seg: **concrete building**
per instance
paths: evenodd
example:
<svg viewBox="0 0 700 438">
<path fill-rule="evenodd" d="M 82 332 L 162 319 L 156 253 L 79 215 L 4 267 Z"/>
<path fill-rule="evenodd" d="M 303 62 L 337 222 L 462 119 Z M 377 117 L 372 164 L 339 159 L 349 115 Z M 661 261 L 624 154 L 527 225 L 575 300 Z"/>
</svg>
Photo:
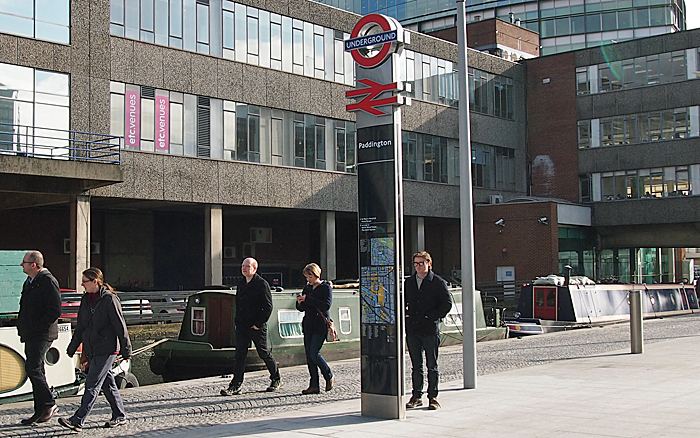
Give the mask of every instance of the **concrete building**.
<svg viewBox="0 0 700 438">
<path fill-rule="evenodd" d="M 81 271 L 92 264 L 103 268 L 107 281 L 120 289 L 188 289 L 229 282 L 240 273 L 240 260 L 251 255 L 260 261 L 260 272 L 286 287 L 302 284 L 301 268 L 311 261 L 320 262 L 326 278 L 358 278 L 358 260 L 354 114 L 345 111 L 345 92 L 354 87 L 354 64 L 341 47 L 360 16 L 308 0 L 249 1 L 143 0 L 59 0 L 40 10 L 27 1 L 0 6 L 0 108 L 16 108 L 10 132 L 4 128 L 1 139 L 13 137 L 10 147 L 0 147 L 0 205 L 6 232 L 0 234 L 0 249 L 40 249 L 62 287 L 75 288 Z M 459 263 L 459 192 L 456 90 L 457 49 L 454 44 L 416 33 L 402 56 L 402 74 L 412 85 L 413 104 L 403 111 L 404 182 L 407 252 L 425 248 L 434 254 L 436 271 L 449 274 Z M 482 203 L 526 195 L 525 67 L 487 54 L 469 51 L 475 200 Z"/>
<path fill-rule="evenodd" d="M 477 270 L 483 281 L 496 279 L 495 267 L 514 267 L 516 279 L 527 281 L 535 275 L 564 272 L 564 265 L 572 265 L 575 274 L 637 283 L 674 282 L 694 279 L 683 248 L 700 246 L 700 153 L 700 30 L 692 30 L 522 61 L 527 69 L 528 149 L 532 198 L 521 200 L 525 203 L 478 207 L 475 216 L 477 243 L 485 252 L 477 259 Z M 505 228 L 493 224 L 503 218 Z M 497 242 L 491 248 L 486 242 Z"/>
<path fill-rule="evenodd" d="M 497 18 L 518 24 L 532 31 L 539 33 L 543 55 L 597 46 L 611 42 L 620 42 L 635 38 L 640 38 L 685 30 L 685 0 L 514 0 L 504 1 L 482 0 L 466 0 L 467 23 L 486 19 Z M 456 7 L 454 1 L 440 0 L 318 0 L 327 4 L 364 14 L 376 12 L 397 18 L 408 28 L 429 34 L 456 28 Z"/>
</svg>

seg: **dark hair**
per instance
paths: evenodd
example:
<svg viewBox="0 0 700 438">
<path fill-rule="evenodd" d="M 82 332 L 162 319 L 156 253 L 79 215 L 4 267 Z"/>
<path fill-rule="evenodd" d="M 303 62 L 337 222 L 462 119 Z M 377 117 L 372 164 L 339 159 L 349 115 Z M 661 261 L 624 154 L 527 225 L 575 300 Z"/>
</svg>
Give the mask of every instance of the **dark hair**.
<svg viewBox="0 0 700 438">
<path fill-rule="evenodd" d="M 96 280 L 99 287 L 105 286 L 110 292 L 115 292 L 113 288 L 108 284 L 104 282 L 104 277 L 102 272 L 99 268 L 95 267 L 91 267 L 83 271 L 82 275 L 86 277 L 89 281 Z"/>
</svg>

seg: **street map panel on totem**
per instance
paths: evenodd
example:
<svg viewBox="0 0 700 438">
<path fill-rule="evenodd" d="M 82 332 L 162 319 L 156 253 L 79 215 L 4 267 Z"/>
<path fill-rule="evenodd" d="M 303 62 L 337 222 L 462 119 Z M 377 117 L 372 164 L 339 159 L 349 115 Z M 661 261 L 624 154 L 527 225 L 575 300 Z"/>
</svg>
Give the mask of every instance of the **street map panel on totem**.
<svg viewBox="0 0 700 438">
<path fill-rule="evenodd" d="M 379 266 L 394 265 L 395 257 L 395 251 L 394 238 L 388 237 L 382 238 L 371 238 L 370 248 L 371 252 L 371 266 Z"/>
<path fill-rule="evenodd" d="M 361 268 L 362 323 L 370 323 L 395 324 L 395 313 L 396 293 L 395 274 L 393 266 L 373 266 Z"/>
</svg>

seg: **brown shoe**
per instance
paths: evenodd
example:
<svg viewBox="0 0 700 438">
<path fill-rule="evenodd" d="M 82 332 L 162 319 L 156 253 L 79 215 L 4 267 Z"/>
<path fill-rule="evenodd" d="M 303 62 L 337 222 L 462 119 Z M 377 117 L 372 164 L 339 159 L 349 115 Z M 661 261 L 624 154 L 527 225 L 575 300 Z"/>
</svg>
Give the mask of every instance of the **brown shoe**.
<svg viewBox="0 0 700 438">
<path fill-rule="evenodd" d="M 422 402 L 421 398 L 416 397 L 412 396 L 406 405 L 406 408 L 414 408 L 422 406 Z"/>
<path fill-rule="evenodd" d="M 325 391 L 329 391 L 333 389 L 335 380 L 334 376 L 327 380 L 326 381 Z"/>
<path fill-rule="evenodd" d="M 309 387 L 309 388 L 302 390 L 302 394 L 306 395 L 313 394 L 318 394 L 320 393 L 320 389 L 318 388 L 313 388 Z"/>
<path fill-rule="evenodd" d="M 40 417 L 36 420 L 37 423 L 41 423 L 49 421 L 58 410 L 58 406 L 54 405 L 50 407 L 45 409 L 42 413 Z"/>
<path fill-rule="evenodd" d="M 431 410 L 436 410 L 441 408 L 439 407 L 441 407 L 436 398 L 430 398 L 429 400 L 429 404 L 428 409 Z"/>
</svg>

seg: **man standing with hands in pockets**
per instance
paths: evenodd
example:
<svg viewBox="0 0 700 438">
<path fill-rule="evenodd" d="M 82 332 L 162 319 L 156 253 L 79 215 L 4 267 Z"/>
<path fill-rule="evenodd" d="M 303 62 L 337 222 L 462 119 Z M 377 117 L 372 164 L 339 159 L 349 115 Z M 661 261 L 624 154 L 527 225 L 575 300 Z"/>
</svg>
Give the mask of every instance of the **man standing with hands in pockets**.
<svg viewBox="0 0 700 438">
<path fill-rule="evenodd" d="M 413 264 L 416 272 L 405 281 L 405 295 L 406 311 L 405 315 L 406 341 L 412 365 L 412 379 L 413 389 L 412 396 L 406 405 L 407 409 L 422 406 L 422 394 L 424 382 L 423 361 L 423 352 L 425 352 L 428 372 L 428 384 L 427 391 L 429 403 L 428 409 L 433 410 L 439 409 L 440 405 L 437 400 L 439 377 L 437 358 L 440 341 L 439 330 L 439 322 L 450 311 L 452 304 L 451 297 L 444 279 L 432 272 L 432 260 L 430 254 L 424 250 L 413 254 Z"/>
<path fill-rule="evenodd" d="M 264 361 L 270 374 L 271 382 L 266 391 L 271 392 L 276 391 L 281 385 L 281 379 L 277 363 L 268 349 L 267 340 L 267 323 L 272 311 L 272 298 L 270 286 L 267 281 L 257 274 L 258 262 L 253 258 L 246 258 L 242 264 L 241 269 L 244 279 L 237 285 L 236 296 L 235 337 L 236 350 L 234 362 L 233 378 L 228 388 L 220 391 L 221 395 L 227 396 L 240 394 L 245 370 L 245 361 L 251 341 L 253 342 L 260 358 Z"/>
</svg>

